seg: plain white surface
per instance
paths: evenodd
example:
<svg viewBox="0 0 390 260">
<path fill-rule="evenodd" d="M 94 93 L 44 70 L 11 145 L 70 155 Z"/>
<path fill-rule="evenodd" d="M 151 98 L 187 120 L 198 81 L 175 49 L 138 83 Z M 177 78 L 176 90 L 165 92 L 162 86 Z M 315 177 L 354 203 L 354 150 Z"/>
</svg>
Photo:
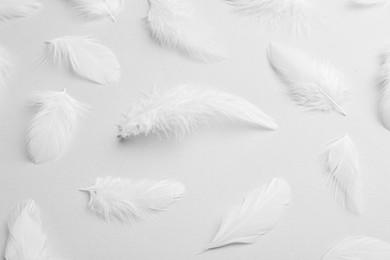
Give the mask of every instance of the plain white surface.
<svg viewBox="0 0 390 260">
<path fill-rule="evenodd" d="M 29 18 L 0 24 L 0 44 L 13 53 L 17 62 L 15 73 L 0 102 L 1 131 L 0 138 L 0 245 L 4 248 L 7 235 L 6 219 L 11 209 L 23 199 L 32 198 L 38 203 L 43 214 L 43 226 L 54 249 L 66 259 L 123 260 L 128 259 L 147 260 L 234 259 L 301 260 L 318 259 L 332 244 L 349 235 L 368 235 L 390 242 L 390 132 L 383 128 L 377 114 L 379 54 L 390 39 L 390 7 L 364 9 L 351 7 L 348 0 L 308 0 L 322 16 L 318 28 L 307 38 L 276 32 L 250 18 L 240 18 L 221 0 L 193 0 L 200 19 L 205 19 L 215 29 L 216 35 L 229 50 L 230 60 L 215 64 L 204 64 L 186 57 L 175 51 L 162 48 L 153 42 L 143 27 L 141 19 L 146 15 L 148 4 L 146 0 L 127 1 L 125 10 L 120 14 L 116 24 L 108 20 L 84 23 L 64 0 L 43 0 L 44 7 L 40 12 Z M 201 82 L 215 86 L 248 99 L 276 119 L 280 127 L 277 131 L 262 131 L 244 124 L 222 123 L 206 128 L 180 142 L 173 140 L 160 140 L 155 136 L 137 138 L 130 143 L 122 144 L 118 142 L 116 124 L 121 116 L 139 96 L 139 92 L 154 87 L 161 89 L 169 88 L 185 82 Z M 330 62 L 345 73 L 355 94 L 352 101 L 343 105 L 349 116 L 343 117 L 337 113 L 319 114 L 303 112 L 287 96 L 285 87 L 270 68 L 266 58 L 266 49 L 270 41 L 280 40 L 304 49 L 313 56 Z M 155 216 L 153 222 L 138 222 L 131 226 L 105 223 L 87 209 L 88 196 L 76 189 L 92 185 L 97 177 L 106 175 L 159 179 L 174 179 L 185 184 L 187 191 L 185 197 L 166 212 Z M 31 163 L 25 152 L 25 132 L 32 114 L 26 109 L 29 96 L 33 91 L 55 90 L 59 91 L 66 87 L 71 96 L 92 106 L 94 110 L 85 116 L 67 152 L 55 162 L 38 165 Z M 213 237 L 224 214 L 241 201 L 247 192 L 269 181 L 275 176 L 286 178 L 293 190 L 293 202 L 277 228 L 252 245 L 231 246 L 197 255 Z M 44 41 L 66 35 L 81 35 L 92 34 L 117 54 L 123 69 L 123 75 L 120 83 L 104 87 L 80 79 L 65 71 L 49 66 L 40 66 L 39 61 L 44 49 Z M 361 157 L 361 167 L 366 199 L 364 215 L 357 217 L 346 212 L 333 200 L 323 178 L 318 149 L 326 143 L 346 133 L 354 140 Z"/>
</svg>

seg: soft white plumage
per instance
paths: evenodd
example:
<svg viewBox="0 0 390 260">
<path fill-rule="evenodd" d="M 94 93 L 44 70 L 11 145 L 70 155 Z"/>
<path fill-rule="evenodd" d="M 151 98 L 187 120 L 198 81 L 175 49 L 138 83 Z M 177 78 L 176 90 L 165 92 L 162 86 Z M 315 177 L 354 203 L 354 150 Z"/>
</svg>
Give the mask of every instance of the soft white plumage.
<svg viewBox="0 0 390 260">
<path fill-rule="evenodd" d="M 383 124 L 389 131 L 390 129 L 390 45 L 388 45 L 385 50 L 383 54 L 383 62 L 381 70 L 382 85 L 381 86 L 381 97 L 379 105 L 379 113 Z"/>
<path fill-rule="evenodd" d="M 124 0 L 71 0 L 75 8 L 81 15 L 87 19 L 95 19 L 101 17 L 107 17 L 111 18 L 111 20 L 115 22 L 116 18 L 119 13 L 123 8 L 124 4 Z"/>
<path fill-rule="evenodd" d="M 62 92 L 50 91 L 39 93 L 33 96 L 32 105 L 37 111 L 27 132 L 27 147 L 28 153 L 33 161 L 36 163 L 43 163 L 55 159 L 62 154 L 66 147 L 81 114 L 87 107 L 67 94 L 64 89 Z"/>
<path fill-rule="evenodd" d="M 286 28 L 294 33 L 306 35 L 313 29 L 316 18 L 316 14 L 308 4 L 308 1 L 304 0 L 228 0 L 224 1 L 233 6 L 240 16 L 249 16 L 257 18 L 260 22 L 265 23 L 265 22 L 270 23 L 272 27 L 277 29 L 281 27 Z"/>
<path fill-rule="evenodd" d="M 135 220 L 147 218 L 150 214 L 167 210 L 173 203 L 182 198 L 185 192 L 185 188 L 181 183 L 169 180 L 160 181 L 148 180 L 144 180 L 134 181 L 129 178 L 115 177 L 107 177 L 103 178 L 98 178 L 95 185 L 86 189 L 80 189 L 83 191 L 88 191 L 90 195 L 89 208 L 106 221 L 118 221 L 128 223 Z"/>
<path fill-rule="evenodd" d="M 132 107 L 129 112 L 124 114 L 123 118 L 119 124 L 119 138 L 127 138 L 139 135 L 158 134 L 162 133 L 167 135 L 174 134 L 179 137 L 191 132 L 193 129 L 202 124 L 206 124 L 211 119 L 221 115 L 233 120 L 237 120 L 247 122 L 265 128 L 272 129 L 276 129 L 277 125 L 273 119 L 254 105 L 242 98 L 228 93 L 218 91 L 211 88 L 207 88 L 194 84 L 185 84 L 170 90 L 167 90 L 162 92 L 155 90 L 145 94 L 144 98 L 135 103 Z"/>
<path fill-rule="evenodd" d="M 357 150 L 354 144 L 347 134 L 331 142 L 324 147 L 322 156 L 325 168 L 325 177 L 334 197 L 342 207 L 351 212 L 360 215 L 363 210 L 363 191 L 360 177 L 359 158 Z"/>
<path fill-rule="evenodd" d="M 160 45 L 179 49 L 184 52 L 197 59 L 204 62 L 214 62 L 221 61 L 227 58 L 228 55 L 226 49 L 224 48 L 214 40 L 209 29 L 209 26 L 203 25 L 201 20 L 195 18 L 192 6 L 188 0 L 149 0 L 150 8 L 147 15 L 144 19 L 146 27 L 150 34 Z"/>
<path fill-rule="evenodd" d="M 353 3 L 357 5 L 367 6 L 380 5 L 387 3 L 388 3 L 388 0 L 352 0 L 352 4 Z"/>
<path fill-rule="evenodd" d="M 0 20 L 3 21 L 12 20 L 14 19 L 26 17 L 36 12 L 41 8 L 42 4 L 37 0 L 2 0 L 0 3 Z"/>
<path fill-rule="evenodd" d="M 361 236 L 353 236 L 345 239 L 335 245 L 330 249 L 322 256 L 321 260 L 386 260 L 390 259 L 390 244 L 382 241 L 376 238 Z"/>
<path fill-rule="evenodd" d="M 301 51 L 282 43 L 271 43 L 268 49 L 268 58 L 271 65 L 275 71 L 289 88 L 289 93 L 292 99 L 299 105 L 308 110 L 325 112 L 333 110 L 337 111 L 343 115 L 347 115 L 340 105 L 348 99 L 351 93 L 348 88 L 348 84 L 345 82 L 343 74 L 324 62 L 319 62 L 315 61 L 310 57 Z"/>
<path fill-rule="evenodd" d="M 8 52 L 7 50 L 0 46 L 0 88 L 6 85 L 6 83 L 10 77 L 10 76 L 12 72 L 13 65 L 11 56 Z"/>
<path fill-rule="evenodd" d="M 242 243 L 246 244 L 253 243 L 259 240 L 261 236 L 265 235 L 276 227 L 281 217 L 290 203 L 291 199 L 291 192 L 289 184 L 285 180 L 278 178 L 274 178 L 270 183 L 251 192 L 245 197 L 241 205 L 232 211 L 224 218 L 220 227 L 213 240 L 207 245 L 206 250 L 216 248 L 235 243 Z"/>
<path fill-rule="evenodd" d="M 100 43 L 98 41 L 87 36 L 65 36 L 60 38 L 54 39 L 47 42 L 47 48 L 43 60 L 62 66 L 64 66 L 80 76 L 87 79 L 100 84 L 107 85 L 111 83 L 119 81 L 121 74 L 121 68 L 117 58 L 111 50 Z"/>
</svg>

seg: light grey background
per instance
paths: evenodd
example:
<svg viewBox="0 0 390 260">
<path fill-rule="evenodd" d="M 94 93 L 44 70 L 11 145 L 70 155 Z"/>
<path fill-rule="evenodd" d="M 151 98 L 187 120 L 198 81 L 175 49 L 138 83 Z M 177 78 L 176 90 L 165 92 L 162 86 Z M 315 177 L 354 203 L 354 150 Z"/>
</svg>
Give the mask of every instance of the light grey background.
<svg viewBox="0 0 390 260">
<path fill-rule="evenodd" d="M 303 260 L 318 259 L 332 244 L 346 236 L 363 234 L 390 241 L 390 132 L 383 128 L 377 114 L 378 93 L 376 84 L 379 66 L 379 54 L 390 39 L 390 7 L 363 9 L 350 7 L 348 0 L 308 0 L 321 15 L 317 30 L 308 38 L 277 32 L 249 18 L 240 18 L 221 0 L 193 0 L 200 19 L 207 21 L 215 30 L 217 37 L 230 51 L 230 60 L 215 64 L 202 64 L 174 51 L 161 48 L 152 41 L 143 27 L 141 19 L 146 15 L 148 4 L 146 0 L 127 1 L 125 9 L 114 24 L 109 20 L 84 23 L 63 0 L 43 0 L 44 7 L 40 12 L 29 18 L 0 24 L 0 44 L 13 53 L 17 61 L 15 74 L 7 89 L 3 89 L 0 113 L 1 122 L 0 147 L 0 243 L 3 254 L 7 234 L 6 219 L 11 209 L 21 200 L 28 198 L 36 200 L 43 213 L 43 226 L 53 247 L 66 259 L 123 260 L 127 259 L 148 260 L 232 259 Z M 115 125 L 126 110 L 140 97 L 139 91 L 155 88 L 166 89 L 187 82 L 199 82 L 215 86 L 248 99 L 276 119 L 281 128 L 276 131 L 262 131 L 246 125 L 225 122 L 201 129 L 183 141 L 161 140 L 154 136 L 139 138 L 127 144 L 120 144 L 116 138 L 117 130 Z M 343 117 L 337 113 L 319 114 L 303 112 L 287 96 L 286 89 L 275 76 L 266 59 L 266 49 L 269 42 L 279 40 L 304 49 L 313 56 L 330 62 L 345 73 L 355 94 L 353 100 L 344 106 L 349 116 Z M 155 216 L 154 221 L 136 223 L 131 226 L 106 223 L 87 210 L 88 196 L 76 189 L 92 185 L 97 177 L 107 175 L 159 179 L 174 179 L 185 184 L 187 191 L 185 197 L 166 212 Z M 31 163 L 25 152 L 25 132 L 32 114 L 26 109 L 29 96 L 33 91 L 61 90 L 66 87 L 71 96 L 92 106 L 94 110 L 87 114 L 80 125 L 67 152 L 55 162 L 38 165 Z M 292 185 L 293 202 L 277 228 L 252 245 L 232 246 L 197 255 L 212 238 L 226 212 L 239 203 L 247 192 L 271 180 L 274 177 L 283 177 Z M 94 35 L 118 55 L 123 71 L 122 81 L 109 87 L 104 87 L 85 81 L 57 68 L 38 65 L 44 49 L 44 41 L 66 35 L 86 35 Z M 359 150 L 366 198 L 364 216 L 357 217 L 342 210 L 332 198 L 323 178 L 318 149 L 326 143 L 344 134 L 349 133 Z"/>
</svg>

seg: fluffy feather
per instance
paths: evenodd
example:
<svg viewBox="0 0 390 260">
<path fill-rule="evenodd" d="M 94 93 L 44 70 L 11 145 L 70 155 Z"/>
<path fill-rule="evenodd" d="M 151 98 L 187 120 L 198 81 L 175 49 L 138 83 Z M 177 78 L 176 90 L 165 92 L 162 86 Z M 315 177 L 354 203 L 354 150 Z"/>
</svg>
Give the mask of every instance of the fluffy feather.
<svg viewBox="0 0 390 260">
<path fill-rule="evenodd" d="M 105 178 L 98 178 L 95 185 L 86 189 L 80 189 L 83 191 L 88 191 L 90 195 L 89 208 L 106 221 L 116 221 L 128 223 L 137 219 L 144 219 L 153 213 L 167 210 L 173 203 L 182 198 L 185 192 L 185 187 L 180 183 L 168 180 L 161 181 L 145 180 L 133 181 L 129 178 L 115 177 L 107 177 Z"/>
<path fill-rule="evenodd" d="M 389 0 L 352 0 L 352 4 L 353 3 L 357 5 L 366 6 L 381 5 L 389 2 L 387 1 Z"/>
<path fill-rule="evenodd" d="M 382 241 L 378 239 L 370 237 L 358 236 L 352 236 L 354 237 L 349 237 L 343 240 L 334 246 L 330 249 L 322 256 L 321 260 L 357 260 L 386 260 L 390 259 L 390 244 Z"/>
<path fill-rule="evenodd" d="M 314 26 L 316 14 L 305 0 L 229 0 L 224 1 L 233 6 L 240 16 L 249 16 L 257 18 L 262 23 L 268 22 L 274 28 L 284 27 L 295 33 L 307 35 L 311 31 Z"/>
<path fill-rule="evenodd" d="M 194 17 L 193 9 L 188 0 L 149 0 L 150 8 L 147 15 L 144 19 L 146 27 L 153 39 L 155 39 L 160 45 L 179 49 L 184 52 L 197 59 L 204 62 L 214 62 L 221 61 L 227 58 L 228 55 L 226 50 L 216 42 L 214 41 L 208 26 L 201 23 L 200 19 L 196 20 Z"/>
<path fill-rule="evenodd" d="M 47 42 L 47 47 L 46 52 L 43 58 L 43 61 L 48 61 L 55 64 L 64 66 L 80 76 L 87 79 L 100 84 L 107 85 L 111 83 L 119 81 L 121 74 L 121 68 L 117 58 L 111 50 L 101 44 L 97 40 L 84 36 L 65 36 Z"/>
<path fill-rule="evenodd" d="M 75 8 L 81 15 L 87 19 L 95 19 L 101 17 L 109 17 L 114 22 L 116 21 L 116 17 L 123 8 L 124 4 L 124 0 L 72 0 L 73 4 Z"/>
<path fill-rule="evenodd" d="M 351 212 L 360 215 L 363 209 L 363 196 L 362 187 L 359 170 L 359 158 L 357 150 L 354 144 L 347 134 L 331 142 L 324 147 L 322 156 L 325 168 L 325 177 L 334 197 L 342 207 Z"/>
<path fill-rule="evenodd" d="M 61 92 L 51 91 L 36 94 L 33 98 L 33 107 L 38 110 L 32 121 L 27 133 L 27 147 L 28 153 L 33 161 L 36 163 L 43 163 L 55 159 L 62 154 L 66 147 L 73 131 L 78 121 L 80 115 L 87 107 L 67 94 L 66 94 L 65 90 Z"/>
<path fill-rule="evenodd" d="M 131 110 L 125 114 L 122 120 L 119 124 L 119 138 L 128 138 L 132 136 L 165 133 L 167 136 L 173 133 L 178 137 L 190 133 L 193 129 L 202 124 L 206 124 L 210 118 L 220 115 L 233 119 L 251 123 L 258 126 L 270 129 L 276 129 L 277 125 L 273 119 L 258 108 L 241 97 L 192 84 L 186 84 L 173 89 L 162 92 L 155 90 L 145 94 L 145 97 L 134 104 Z"/>
<path fill-rule="evenodd" d="M 289 184 L 285 180 L 278 178 L 274 178 L 270 183 L 255 190 L 246 195 L 241 205 L 236 208 L 232 211 L 224 218 L 218 231 L 214 238 L 206 248 L 206 250 L 216 248 L 235 243 L 247 244 L 254 243 L 260 239 L 260 237 L 266 234 L 277 226 L 278 222 L 290 203 L 291 199 L 291 192 Z"/>
<path fill-rule="evenodd" d="M 383 62 L 381 70 L 382 75 L 381 76 L 382 80 L 381 89 L 381 95 L 379 109 L 379 113 L 383 124 L 389 131 L 390 129 L 390 45 L 388 45 L 385 50 L 383 54 Z"/>
<path fill-rule="evenodd" d="M 289 88 L 289 93 L 292 99 L 299 105 L 304 107 L 308 110 L 325 112 L 335 110 L 344 115 L 346 114 L 340 105 L 348 99 L 351 94 L 345 81 L 342 73 L 336 70 L 324 62 L 316 62 L 304 53 L 291 47 L 281 43 L 272 43 L 268 49 L 268 58 L 271 65 L 275 71 Z"/>
<path fill-rule="evenodd" d="M 37 0 L 2 0 L 0 3 L 0 20 L 4 22 L 8 20 L 12 20 L 14 19 L 26 17 L 31 15 L 36 12 L 41 8 L 42 4 Z"/>
<path fill-rule="evenodd" d="M 6 85 L 6 83 L 10 77 L 10 76 L 12 72 L 13 65 L 11 56 L 8 52 L 7 50 L 0 46 L 0 88 Z"/>
</svg>

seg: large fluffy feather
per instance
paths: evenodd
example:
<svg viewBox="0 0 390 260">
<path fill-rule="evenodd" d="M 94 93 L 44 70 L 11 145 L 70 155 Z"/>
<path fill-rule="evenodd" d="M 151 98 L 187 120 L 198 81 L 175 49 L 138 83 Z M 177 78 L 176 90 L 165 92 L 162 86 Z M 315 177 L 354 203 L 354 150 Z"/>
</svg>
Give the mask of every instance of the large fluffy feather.
<svg viewBox="0 0 390 260">
<path fill-rule="evenodd" d="M 241 16 L 251 16 L 257 18 L 261 23 L 267 22 L 271 24 L 271 26 L 275 28 L 284 27 L 297 34 L 308 34 L 309 32 L 314 26 L 316 14 L 311 8 L 305 0 L 232 0 L 224 0 L 229 4 L 233 6 Z"/>
<path fill-rule="evenodd" d="M 283 81 L 289 88 L 289 93 L 292 99 L 299 105 L 304 107 L 308 110 L 315 111 L 326 111 L 335 110 L 344 115 L 346 114 L 340 105 L 347 100 L 350 94 L 342 73 L 336 70 L 324 62 L 316 62 L 304 53 L 289 46 L 281 43 L 272 43 L 268 49 L 268 57 L 270 64 Z"/>
<path fill-rule="evenodd" d="M 376 238 L 360 236 L 353 236 L 345 239 L 335 245 L 330 249 L 322 256 L 321 260 L 386 260 L 390 259 L 390 244 L 382 241 Z"/>
<path fill-rule="evenodd" d="M 124 138 L 128 138 L 132 136 L 164 133 L 167 135 L 173 133 L 178 137 L 188 133 L 196 127 L 209 121 L 209 119 L 219 115 L 223 115 L 231 119 L 245 121 L 264 128 L 273 129 L 277 128 L 275 121 L 257 107 L 240 97 L 230 94 L 192 84 L 186 84 L 173 89 L 162 92 L 155 90 L 145 94 L 145 97 L 134 104 L 131 110 L 125 114 L 119 125 L 119 137 Z"/>
<path fill-rule="evenodd" d="M 214 238 L 206 248 L 206 250 L 216 248 L 235 243 L 242 243 L 247 244 L 256 242 L 262 236 L 275 228 L 290 202 L 291 198 L 291 192 L 290 187 L 284 179 L 275 178 L 270 183 L 251 192 L 245 197 L 241 205 L 232 211 L 224 218 L 218 231 Z"/>
<path fill-rule="evenodd" d="M 390 46 L 389 44 L 383 54 L 383 60 L 381 76 L 382 80 L 381 89 L 381 97 L 379 105 L 379 113 L 384 126 L 389 130 L 390 130 Z"/>
<path fill-rule="evenodd" d="M 39 93 L 34 96 L 33 102 L 32 106 L 38 110 L 32 121 L 31 125 L 28 130 L 27 137 L 27 147 L 28 153 L 33 161 L 36 163 L 43 163 L 57 158 L 65 149 L 68 143 L 72 133 L 82 111 L 88 107 L 66 94 L 65 90 L 61 92 L 51 91 Z"/>
<path fill-rule="evenodd" d="M 13 65 L 11 56 L 8 52 L 7 50 L 0 46 L 0 88 L 6 85 L 6 83 L 9 78 L 11 74 Z"/>
<path fill-rule="evenodd" d="M 199 60 L 206 62 L 214 62 L 223 60 L 227 58 L 227 51 L 225 49 L 212 39 L 211 33 L 209 31 L 208 26 L 201 24 L 201 21 L 194 18 L 192 7 L 188 0 L 149 0 L 150 8 L 147 15 L 144 19 L 145 24 L 147 29 L 153 38 L 161 45 L 180 49 L 191 56 Z"/>
<path fill-rule="evenodd" d="M 37 0 L 2 0 L 0 3 L 0 20 L 3 21 L 12 20 L 14 19 L 26 17 L 36 12 L 40 9 L 42 4 Z"/>
<path fill-rule="evenodd" d="M 362 187 L 359 170 L 359 158 L 357 150 L 354 144 L 347 134 L 331 142 L 324 147 L 322 156 L 325 168 L 325 177 L 334 197 L 342 207 L 351 212 L 357 214 L 361 214 L 363 209 L 363 196 Z"/>
<path fill-rule="evenodd" d="M 124 5 L 124 0 L 71 0 L 75 8 L 81 15 L 87 19 L 95 19 L 101 17 L 107 17 L 111 18 L 111 20 L 115 22 L 117 16 L 122 9 Z"/>
<path fill-rule="evenodd" d="M 47 48 L 43 60 L 56 64 L 64 66 L 71 70 L 75 73 L 82 77 L 97 83 L 107 85 L 111 83 L 119 81 L 121 74 L 121 68 L 117 58 L 111 50 L 98 42 L 98 41 L 86 36 L 65 36 L 47 42 Z"/>
<path fill-rule="evenodd" d="M 170 206 L 184 195 L 185 189 L 183 185 L 177 182 L 168 180 L 160 181 L 147 180 L 133 181 L 129 178 L 113 177 L 108 177 L 104 178 L 98 178 L 95 185 L 81 191 L 88 191 L 90 195 L 89 208 L 101 217 L 107 221 L 118 221 L 128 223 L 137 219 L 144 219 L 153 213 L 167 210 Z"/>
</svg>

